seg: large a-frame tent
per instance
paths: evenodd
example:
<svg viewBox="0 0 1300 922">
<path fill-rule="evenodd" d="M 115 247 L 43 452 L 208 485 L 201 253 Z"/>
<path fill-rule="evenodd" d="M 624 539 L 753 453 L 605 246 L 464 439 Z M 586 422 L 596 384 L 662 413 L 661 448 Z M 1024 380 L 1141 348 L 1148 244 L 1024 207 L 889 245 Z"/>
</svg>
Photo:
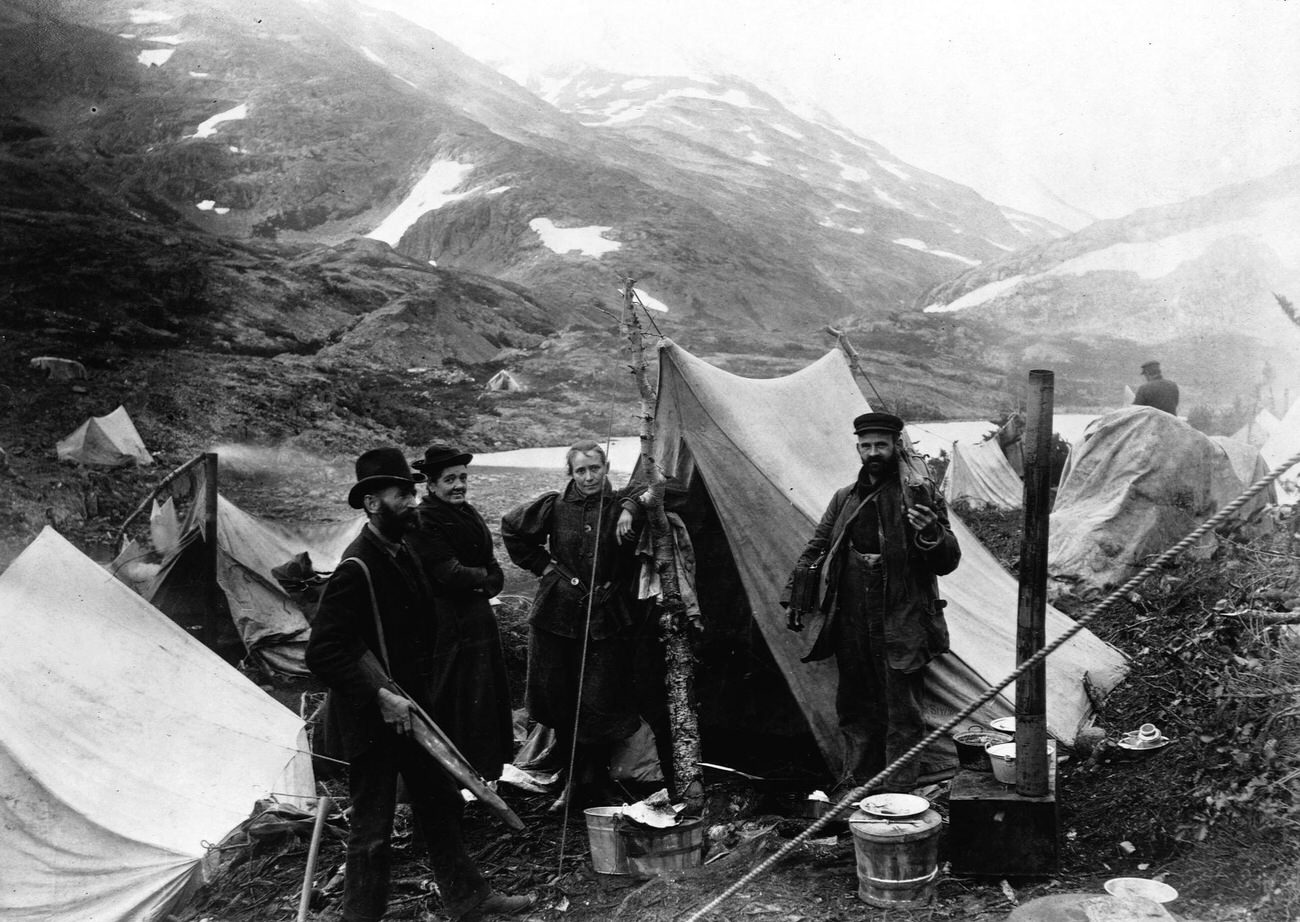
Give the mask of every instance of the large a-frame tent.
<svg viewBox="0 0 1300 922">
<path fill-rule="evenodd" d="M 306 737 L 301 721 L 48 527 L 0 576 L 0 816 L 0 917 L 11 922 L 143 922 L 163 917 L 171 905 L 197 883 L 207 850 L 251 815 L 257 800 L 279 793 L 298 804 L 315 793 Z"/>
<path fill-rule="evenodd" d="M 779 603 L 781 588 L 835 489 L 856 479 L 859 466 L 851 432 L 851 419 L 869 408 L 842 353 L 837 350 L 792 375 L 773 379 L 746 379 L 719 369 L 669 343 L 660 350 L 657 416 L 659 463 L 687 494 L 681 509 L 696 549 L 698 592 L 707 627 L 733 630 L 733 640 L 711 644 L 713 653 L 770 654 L 771 667 L 784 679 L 786 710 L 794 706 L 832 772 L 842 765 L 842 742 L 835 715 L 836 670 L 833 660 L 802 664 L 812 632 L 791 633 Z M 940 581 L 952 637 L 952 651 L 930 667 L 927 718 L 932 727 L 940 724 L 1016 668 L 1017 584 L 958 519 L 952 522 L 964 553 L 960 568 Z M 1127 668 L 1122 654 L 1084 630 L 1048 659 L 1047 718 L 1049 732 L 1069 745 L 1091 714 L 1084 680 L 1103 693 L 1119 681 Z M 744 664 L 737 669 L 715 664 L 699 673 L 702 730 L 744 723 L 747 705 L 758 722 L 778 723 L 782 708 L 760 686 L 762 668 Z M 982 724 L 1014 712 L 1014 686 L 973 715 Z M 950 741 L 923 757 L 923 773 L 943 772 L 957 765 Z M 728 600 L 762 636 L 747 645 L 735 617 L 725 611 Z M 1047 639 L 1055 639 L 1072 624 L 1063 614 L 1048 609 Z M 728 571 L 737 575 L 735 590 L 722 584 Z M 727 675 L 740 676 L 725 688 Z"/>
<path fill-rule="evenodd" d="M 975 508 L 1014 509 L 1023 506 L 1023 482 L 1007 459 L 995 437 L 978 442 L 953 442 L 950 462 L 941 485 L 942 492 L 949 503 L 962 501 Z"/>
</svg>

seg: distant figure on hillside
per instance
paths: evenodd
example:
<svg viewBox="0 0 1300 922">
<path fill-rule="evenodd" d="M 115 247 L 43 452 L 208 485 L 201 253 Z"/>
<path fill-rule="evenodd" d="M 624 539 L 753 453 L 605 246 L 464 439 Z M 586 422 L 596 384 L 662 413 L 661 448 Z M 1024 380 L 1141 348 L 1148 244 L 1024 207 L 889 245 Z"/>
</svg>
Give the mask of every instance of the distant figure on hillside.
<svg viewBox="0 0 1300 922">
<path fill-rule="evenodd" d="M 1176 416 L 1179 400 L 1179 389 L 1176 383 L 1163 377 L 1159 361 L 1148 361 L 1141 366 L 1141 372 L 1146 382 L 1139 387 L 1133 401 L 1133 406 L 1150 406 Z"/>
</svg>

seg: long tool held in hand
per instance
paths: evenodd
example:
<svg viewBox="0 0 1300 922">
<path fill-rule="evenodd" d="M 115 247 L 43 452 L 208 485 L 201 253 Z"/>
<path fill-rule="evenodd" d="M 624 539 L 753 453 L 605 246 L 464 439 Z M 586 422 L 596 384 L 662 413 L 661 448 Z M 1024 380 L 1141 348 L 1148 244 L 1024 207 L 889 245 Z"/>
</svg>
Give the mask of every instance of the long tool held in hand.
<svg viewBox="0 0 1300 922">
<path fill-rule="evenodd" d="M 309 912 L 315 872 L 321 839 L 332 802 L 330 796 L 321 796 L 317 803 L 317 811 L 309 848 L 301 895 L 298 909 L 297 922 L 305 922 Z"/>
<path fill-rule="evenodd" d="M 1027 671 L 1034 667 L 1076 635 L 1092 620 L 1135 589 L 1152 575 L 1181 554 L 1207 533 L 1225 522 L 1243 506 L 1290 469 L 1300 463 L 1300 451 L 1251 485 L 1239 496 L 1148 564 L 1122 585 L 1076 620 L 1071 628 L 1041 649 L 1000 682 L 993 686 L 940 727 L 934 730 L 864 784 L 852 790 L 830 811 L 703 906 L 684 917 L 683 922 L 697 922 L 806 842 L 813 838 L 830 823 L 883 782 L 897 769 L 920 755 L 927 746 L 946 735 L 982 706 L 992 700 Z"/>
<path fill-rule="evenodd" d="M 375 680 L 385 684 L 391 684 L 410 704 L 413 716 L 411 724 L 412 735 L 416 742 L 429 753 L 453 779 L 469 791 L 513 830 L 521 831 L 526 828 L 524 823 L 483 779 L 431 717 L 409 694 L 392 680 L 372 652 L 368 650 L 359 661 L 362 669 L 370 673 Z"/>
</svg>

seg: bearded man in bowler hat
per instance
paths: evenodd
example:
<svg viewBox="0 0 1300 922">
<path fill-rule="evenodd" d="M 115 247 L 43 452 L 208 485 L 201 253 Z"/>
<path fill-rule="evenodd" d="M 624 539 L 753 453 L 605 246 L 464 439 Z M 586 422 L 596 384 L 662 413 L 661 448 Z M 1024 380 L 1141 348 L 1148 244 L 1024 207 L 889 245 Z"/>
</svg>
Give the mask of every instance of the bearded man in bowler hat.
<svg viewBox="0 0 1300 922">
<path fill-rule="evenodd" d="M 944 499 L 902 461 L 904 420 L 892 414 L 872 412 L 856 416 L 853 425 L 861 467 L 857 480 L 836 491 L 795 568 L 823 560 L 821 571 L 825 586 L 819 612 L 825 616 L 805 663 L 835 656 L 839 674 L 836 707 L 845 746 L 845 760 L 839 782 L 841 791 L 864 783 L 925 737 L 923 698 L 927 663 L 950 648 L 936 577 L 952 572 L 960 561 L 960 549 L 949 524 Z M 881 790 L 906 792 L 916 787 L 920 761 L 914 758 L 886 779 Z M 804 617 L 815 614 L 790 608 L 788 627 L 802 631 Z M 793 574 L 781 602 L 789 607 L 794 578 Z"/>
<path fill-rule="evenodd" d="M 391 839 L 399 773 L 406 785 L 417 830 L 427 846 L 430 864 L 445 910 L 458 922 L 473 922 L 495 913 L 520 913 L 533 904 L 530 896 L 507 896 L 492 889 L 464 847 L 460 827 L 464 803 L 456 784 L 412 736 L 413 707 L 406 693 L 428 712 L 432 708 L 437 618 L 431 587 L 419 564 L 403 543 L 403 537 L 416 523 L 416 485 L 425 475 L 414 474 L 398 448 L 379 448 L 363 453 L 356 462 L 356 481 L 347 498 L 351 508 L 366 510 L 367 524 L 348 547 L 323 592 L 306 653 L 307 666 L 331 688 L 325 721 L 331 737 L 339 740 L 349 764 L 349 791 L 352 803 L 342 908 L 328 910 L 317 918 L 347 922 L 378 922 L 386 911 L 391 869 Z"/>
</svg>

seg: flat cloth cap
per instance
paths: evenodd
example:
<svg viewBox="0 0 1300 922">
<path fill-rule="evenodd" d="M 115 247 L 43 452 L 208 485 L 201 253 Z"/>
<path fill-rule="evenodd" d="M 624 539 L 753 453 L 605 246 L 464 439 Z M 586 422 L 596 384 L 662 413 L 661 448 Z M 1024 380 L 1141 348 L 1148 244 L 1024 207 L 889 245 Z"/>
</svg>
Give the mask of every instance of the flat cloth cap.
<svg viewBox="0 0 1300 922">
<path fill-rule="evenodd" d="M 854 433 L 858 434 L 869 431 L 884 431 L 896 434 L 902 433 L 904 426 L 904 421 L 899 417 L 892 414 L 876 412 L 870 412 L 857 416 L 854 420 Z"/>
<path fill-rule="evenodd" d="M 1152 360 L 1144 363 L 1141 367 L 1141 372 L 1159 372 L 1161 369 L 1160 362 Z"/>
</svg>

